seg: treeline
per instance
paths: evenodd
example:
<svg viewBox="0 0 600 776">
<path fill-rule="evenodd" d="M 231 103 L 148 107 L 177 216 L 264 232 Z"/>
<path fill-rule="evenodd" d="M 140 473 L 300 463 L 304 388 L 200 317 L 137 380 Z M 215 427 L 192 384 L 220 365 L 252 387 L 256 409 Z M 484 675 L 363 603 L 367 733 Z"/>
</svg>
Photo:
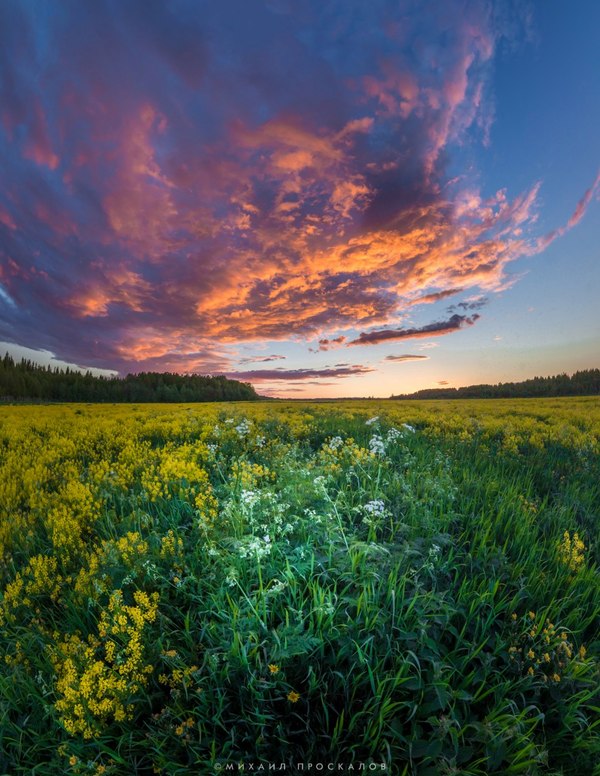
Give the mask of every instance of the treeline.
<svg viewBox="0 0 600 776">
<path fill-rule="evenodd" d="M 486 384 L 474 385 L 458 388 L 446 388 L 424 389 L 411 394 L 391 395 L 391 399 L 435 399 L 458 398 L 517 398 L 594 395 L 600 394 L 600 369 L 591 369 L 576 372 L 571 376 L 564 374 L 547 377 L 536 377 L 520 382 L 499 383 L 495 385 Z"/>
<path fill-rule="evenodd" d="M 210 401 L 236 401 L 255 400 L 260 398 L 250 384 L 228 379 L 222 376 L 182 375 L 171 373 L 141 373 L 123 378 L 96 376 L 89 372 L 84 373 L 68 368 L 64 369 L 40 366 L 24 358 L 18 363 L 7 353 L 0 361 L 0 401 L 29 400 L 66 402 L 187 402 Z"/>
</svg>

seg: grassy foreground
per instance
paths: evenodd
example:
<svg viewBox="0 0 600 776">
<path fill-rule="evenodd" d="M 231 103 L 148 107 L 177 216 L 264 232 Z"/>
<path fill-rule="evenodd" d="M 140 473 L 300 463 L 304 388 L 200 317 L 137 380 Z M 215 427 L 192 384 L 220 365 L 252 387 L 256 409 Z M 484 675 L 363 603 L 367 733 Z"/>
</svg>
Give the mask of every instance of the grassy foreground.
<svg viewBox="0 0 600 776">
<path fill-rule="evenodd" d="M 421 774 L 594 774 L 600 761 L 599 623 L 600 401 L 591 399 L 285 404 L 4 407 L 0 416 L 0 774 L 207 774 L 244 771 Z"/>
</svg>

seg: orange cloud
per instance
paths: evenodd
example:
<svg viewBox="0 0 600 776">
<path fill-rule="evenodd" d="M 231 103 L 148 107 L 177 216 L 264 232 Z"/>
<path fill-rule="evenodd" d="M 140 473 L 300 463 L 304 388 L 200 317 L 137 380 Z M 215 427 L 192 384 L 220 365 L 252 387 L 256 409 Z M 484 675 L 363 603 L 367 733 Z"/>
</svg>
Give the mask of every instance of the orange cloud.
<svg viewBox="0 0 600 776">
<path fill-rule="evenodd" d="M 145 255 L 162 261 L 165 251 L 172 247 L 172 232 L 176 226 L 177 210 L 173 202 L 171 191 L 173 185 L 156 160 L 153 139 L 165 130 L 166 121 L 150 104 L 145 104 L 132 114 L 122 130 L 119 155 L 121 160 L 115 186 L 105 198 L 104 207 L 110 225 L 115 235 Z"/>
</svg>

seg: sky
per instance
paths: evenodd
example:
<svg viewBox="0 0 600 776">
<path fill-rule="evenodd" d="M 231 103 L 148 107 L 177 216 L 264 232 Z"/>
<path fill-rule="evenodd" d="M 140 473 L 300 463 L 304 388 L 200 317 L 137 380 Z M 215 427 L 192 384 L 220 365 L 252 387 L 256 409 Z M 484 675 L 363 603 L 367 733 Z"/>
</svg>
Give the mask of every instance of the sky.
<svg viewBox="0 0 600 776">
<path fill-rule="evenodd" d="M 143 371 L 221 374 L 252 383 L 261 394 L 282 397 L 387 396 L 431 387 L 503 382 L 600 366 L 600 58 L 597 45 L 600 3 L 590 0 L 575 3 L 474 0 L 262 0 L 94 0 L 4 0 L 0 5 L 0 349 L 44 363 L 65 363 L 120 374 Z"/>
</svg>

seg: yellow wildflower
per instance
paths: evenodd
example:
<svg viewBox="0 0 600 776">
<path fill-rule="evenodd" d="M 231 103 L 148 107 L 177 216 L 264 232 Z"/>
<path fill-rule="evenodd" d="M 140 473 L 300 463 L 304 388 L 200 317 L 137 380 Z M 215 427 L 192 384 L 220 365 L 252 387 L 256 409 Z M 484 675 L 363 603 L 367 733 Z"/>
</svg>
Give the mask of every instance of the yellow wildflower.
<svg viewBox="0 0 600 776">
<path fill-rule="evenodd" d="M 558 542 L 558 551 L 561 562 L 573 572 L 579 571 L 585 563 L 585 557 L 584 553 L 586 548 L 584 543 L 576 532 L 571 536 L 569 531 L 564 531 L 562 542 Z"/>
<path fill-rule="evenodd" d="M 287 698 L 291 703 L 295 703 L 299 700 L 300 696 L 299 694 L 294 691 L 290 691 L 292 692 L 288 693 Z"/>
</svg>

